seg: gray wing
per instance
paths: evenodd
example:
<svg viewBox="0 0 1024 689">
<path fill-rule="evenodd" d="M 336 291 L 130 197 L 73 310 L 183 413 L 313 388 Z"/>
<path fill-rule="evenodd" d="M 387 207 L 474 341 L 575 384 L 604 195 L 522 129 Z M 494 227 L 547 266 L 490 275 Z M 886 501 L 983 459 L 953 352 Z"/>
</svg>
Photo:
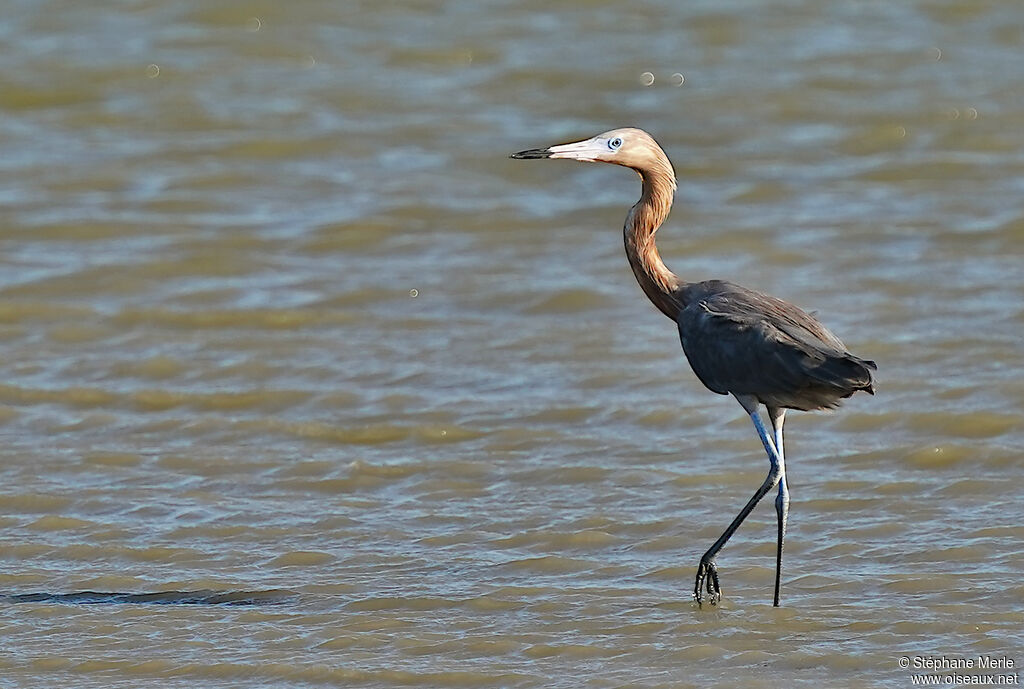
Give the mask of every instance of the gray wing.
<svg viewBox="0 0 1024 689">
<path fill-rule="evenodd" d="M 840 340 L 809 314 L 782 300 L 725 282 L 711 281 L 687 286 L 686 304 L 677 319 L 683 349 L 694 372 L 705 386 L 720 394 L 750 395 L 769 406 L 807 410 L 834 407 L 859 389 L 873 393 L 873 363 L 851 355 Z"/>
</svg>

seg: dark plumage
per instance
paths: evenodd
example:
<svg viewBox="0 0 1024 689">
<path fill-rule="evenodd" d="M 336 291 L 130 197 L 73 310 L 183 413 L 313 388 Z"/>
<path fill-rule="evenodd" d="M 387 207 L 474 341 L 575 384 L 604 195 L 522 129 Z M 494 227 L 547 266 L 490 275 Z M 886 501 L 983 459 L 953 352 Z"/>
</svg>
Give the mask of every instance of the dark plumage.
<svg viewBox="0 0 1024 689">
<path fill-rule="evenodd" d="M 686 305 L 679 313 L 677 320 L 683 350 L 694 372 L 704 385 L 716 393 L 752 396 L 764 406 L 802 410 L 833 409 L 859 389 L 874 394 L 872 372 L 876 363 L 851 355 L 839 339 L 808 313 L 784 301 L 725 281 L 712 280 L 687 285 L 682 288 Z"/>
<path fill-rule="evenodd" d="M 699 380 L 716 394 L 732 394 L 749 414 L 767 454 L 771 467 L 764 481 L 733 521 L 700 559 L 693 594 L 700 605 L 705 587 L 710 601 L 715 604 L 722 595 L 714 558 L 755 506 L 770 490 L 779 487 L 775 504 L 778 517 L 774 606 L 780 605 L 781 567 L 789 503 L 783 440 L 783 425 L 787 409 L 812 410 L 836 408 L 844 399 L 861 390 L 874 394 L 874 362 L 851 355 L 841 341 L 811 315 L 780 299 L 727 282 L 715 280 L 687 284 L 668 269 L 662 261 L 655 244 L 655 233 L 669 213 L 676 187 L 674 168 L 662 149 L 651 136 L 642 130 L 626 128 L 610 131 L 587 140 L 512 154 L 513 159 L 564 158 L 588 162 L 606 162 L 632 168 L 642 179 L 642 197 L 628 212 L 624 228 L 626 256 L 641 288 L 659 310 L 677 323 L 684 353 Z M 768 431 L 761 420 L 758 408 L 764 404 L 773 430 Z"/>
</svg>

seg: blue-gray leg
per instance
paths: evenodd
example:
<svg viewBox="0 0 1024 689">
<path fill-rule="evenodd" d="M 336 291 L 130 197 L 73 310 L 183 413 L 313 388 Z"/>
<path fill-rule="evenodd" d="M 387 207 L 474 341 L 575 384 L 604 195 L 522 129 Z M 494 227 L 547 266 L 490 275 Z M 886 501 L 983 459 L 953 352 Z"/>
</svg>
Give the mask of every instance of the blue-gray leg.
<svg viewBox="0 0 1024 689">
<path fill-rule="evenodd" d="M 694 596 L 700 605 L 703 601 L 703 588 L 707 590 L 708 600 L 712 605 L 721 600 L 721 590 L 714 558 L 762 498 L 779 483 L 784 480 L 784 463 L 781 455 L 776 449 L 776 442 L 766 429 L 757 411 L 758 405 L 757 399 L 736 395 L 735 397 L 749 414 L 767 453 L 770 463 L 770 469 L 763 483 L 723 533 L 701 558 L 695 582 Z M 777 437 L 781 440 L 783 410 L 769 410 Z M 781 537 L 780 537 L 777 561 L 776 605 L 778 605 L 778 585 L 781 560 Z M 788 489 L 785 500 L 777 500 L 777 506 L 784 504 L 788 507 Z M 784 519 L 780 511 L 780 536 L 784 530 Z M 780 487 L 780 495 L 784 494 Z"/>
<path fill-rule="evenodd" d="M 783 438 L 783 429 L 785 410 L 777 408 L 767 408 L 774 434 L 774 443 L 781 472 L 777 497 L 775 502 L 778 520 L 777 555 L 775 584 L 773 605 L 778 608 L 780 604 L 781 569 L 783 549 L 787 523 L 790 499 L 785 470 L 785 458 Z"/>
</svg>

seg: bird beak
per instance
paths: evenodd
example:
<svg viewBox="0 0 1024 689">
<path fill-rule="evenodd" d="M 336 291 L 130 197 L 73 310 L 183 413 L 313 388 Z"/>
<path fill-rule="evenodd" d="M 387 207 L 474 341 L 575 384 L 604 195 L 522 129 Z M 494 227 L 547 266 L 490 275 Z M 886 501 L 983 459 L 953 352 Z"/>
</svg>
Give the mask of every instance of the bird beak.
<svg viewBox="0 0 1024 689">
<path fill-rule="evenodd" d="M 597 138 L 593 138 L 577 142 L 557 145 L 544 149 L 532 149 L 514 153 L 509 157 L 517 159 L 561 158 L 589 162 L 595 162 L 599 154 L 608 150 Z"/>
<path fill-rule="evenodd" d="M 539 159 L 551 157 L 550 149 L 531 149 L 514 153 L 510 155 L 510 158 L 515 159 Z"/>
</svg>

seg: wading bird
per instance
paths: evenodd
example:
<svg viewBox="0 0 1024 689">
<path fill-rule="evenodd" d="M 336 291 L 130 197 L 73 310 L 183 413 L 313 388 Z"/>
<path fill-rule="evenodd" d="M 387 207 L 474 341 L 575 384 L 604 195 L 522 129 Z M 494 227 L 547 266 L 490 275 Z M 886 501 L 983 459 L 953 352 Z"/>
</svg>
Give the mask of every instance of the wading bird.
<svg viewBox="0 0 1024 689">
<path fill-rule="evenodd" d="M 642 196 L 627 214 L 624 229 L 626 255 L 641 288 L 660 311 L 676 322 L 684 353 L 697 377 L 709 390 L 722 395 L 731 394 L 749 415 L 768 456 L 770 468 L 765 480 L 731 523 L 699 560 L 693 596 L 702 604 L 705 586 L 711 605 L 722 599 L 715 557 L 762 497 L 778 486 L 775 504 L 778 520 L 774 605 L 779 607 L 782 557 L 789 503 L 783 444 L 783 424 L 787 408 L 804 411 L 836 408 L 842 400 L 861 390 L 873 394 L 875 362 L 852 356 L 839 339 L 808 313 L 783 300 L 724 281 L 684 282 L 664 265 L 655 244 L 655 233 L 669 213 L 676 188 L 675 170 L 662 148 L 647 132 L 624 127 L 581 141 L 511 154 L 512 159 L 565 159 L 616 164 L 636 170 L 642 181 Z M 759 416 L 759 406 L 764 404 L 773 430 L 769 433 Z"/>
</svg>

